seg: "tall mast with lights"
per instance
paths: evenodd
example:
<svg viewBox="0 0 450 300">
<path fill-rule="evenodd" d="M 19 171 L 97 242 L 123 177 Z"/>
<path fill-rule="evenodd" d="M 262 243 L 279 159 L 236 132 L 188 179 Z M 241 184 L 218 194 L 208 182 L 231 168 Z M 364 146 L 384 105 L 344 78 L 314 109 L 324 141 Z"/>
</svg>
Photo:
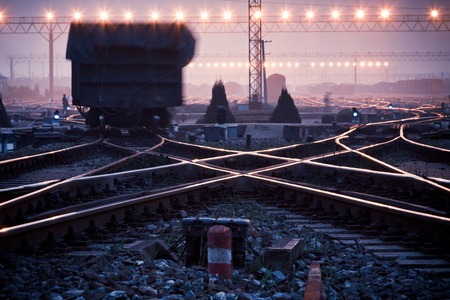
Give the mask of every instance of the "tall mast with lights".
<svg viewBox="0 0 450 300">
<path fill-rule="evenodd" d="M 262 63 L 261 42 L 262 38 L 261 25 L 261 0 L 249 0 L 249 12 L 248 16 L 249 20 L 249 60 L 249 109 L 261 109 L 262 105 L 261 97 L 262 93 Z"/>
</svg>

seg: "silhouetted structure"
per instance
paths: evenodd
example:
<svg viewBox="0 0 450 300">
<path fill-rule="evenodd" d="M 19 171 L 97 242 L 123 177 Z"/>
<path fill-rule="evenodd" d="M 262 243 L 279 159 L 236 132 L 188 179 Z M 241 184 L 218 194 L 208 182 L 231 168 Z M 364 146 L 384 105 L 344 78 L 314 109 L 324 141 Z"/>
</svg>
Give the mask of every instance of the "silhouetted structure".
<svg viewBox="0 0 450 300">
<path fill-rule="evenodd" d="M 267 90 L 268 102 L 271 103 L 275 103 L 277 100 L 282 90 L 282 89 L 286 87 L 286 78 L 284 75 L 278 74 L 271 74 L 267 79 Z"/>
<path fill-rule="evenodd" d="M 278 103 L 271 116 L 270 121 L 272 123 L 301 123 L 301 118 L 291 96 L 288 92 L 286 88 L 283 88 L 280 96 L 278 99 Z"/>
<path fill-rule="evenodd" d="M 210 104 L 207 108 L 206 113 L 204 119 L 204 123 L 218 123 L 218 107 L 223 107 L 219 110 L 226 110 L 226 120 L 223 120 L 223 116 L 220 117 L 220 122 L 227 123 L 235 123 L 235 116 L 231 113 L 226 95 L 224 83 L 220 80 L 215 82 L 215 83 L 212 89 L 212 96 Z"/>
</svg>

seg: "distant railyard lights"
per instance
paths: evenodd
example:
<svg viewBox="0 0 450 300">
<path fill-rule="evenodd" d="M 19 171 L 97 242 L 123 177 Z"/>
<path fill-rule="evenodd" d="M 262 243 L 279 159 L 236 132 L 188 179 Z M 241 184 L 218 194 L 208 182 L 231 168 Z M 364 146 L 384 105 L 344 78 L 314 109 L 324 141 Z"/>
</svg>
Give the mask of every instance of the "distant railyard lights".
<svg viewBox="0 0 450 300">
<path fill-rule="evenodd" d="M 385 9 L 381 11 L 381 17 L 385 19 L 389 17 L 389 10 Z"/>
<path fill-rule="evenodd" d="M 106 11 L 102 11 L 104 12 L 101 12 L 100 16 L 101 20 L 105 21 L 105 19 L 106 21 L 108 17 L 108 13 Z"/>
<path fill-rule="evenodd" d="M 184 21 L 185 18 L 189 22 L 196 20 L 216 22 L 220 19 L 223 21 L 230 21 L 232 18 L 232 12 L 228 11 L 225 11 L 222 16 L 212 15 L 206 11 L 199 12 L 199 15 L 191 16 L 185 16 L 183 12 L 179 11 L 174 14 L 177 21 Z M 363 21 L 366 17 L 366 12 L 362 9 L 358 9 L 352 14 L 347 14 L 343 11 L 336 8 L 329 13 L 329 21 L 346 21 L 349 16 L 352 15 L 358 20 Z M 317 19 L 317 21 L 323 21 L 323 15 L 316 15 L 315 11 L 313 10 L 306 11 L 303 15 L 293 15 L 287 10 L 281 11 L 281 21 L 296 21 L 298 17 L 305 17 L 307 21 L 312 21 Z M 150 18 L 147 16 L 133 16 L 131 12 L 126 12 L 124 17 L 116 16 L 111 16 L 105 11 L 100 13 L 99 19 L 102 21 L 109 19 L 114 22 L 124 18 L 129 21 L 132 19 L 140 20 L 144 18 Z M 391 16 L 391 11 L 385 8 L 378 11 L 378 18 L 387 21 Z M 161 16 L 158 12 L 153 12 L 150 17 L 152 21 L 163 19 L 167 21 L 174 17 L 169 15 Z M 263 18 L 262 11 L 260 10 L 252 12 L 251 19 L 258 20 Z M 427 12 L 427 15 L 433 19 L 437 19 L 439 15 L 439 11 L 435 9 Z M 46 19 L 51 20 L 55 19 L 54 12 L 47 12 L 45 16 Z M 71 18 L 78 21 L 81 17 L 81 12 L 75 12 Z M 370 23 L 376 15 L 376 14 L 369 14 L 367 18 Z M 5 14 L 4 11 L 0 13 L 0 20 L 5 20 Z M 85 16 L 82 18 L 91 19 L 95 19 L 99 17 L 89 16 Z M 265 16 L 268 20 L 272 20 L 273 15 Z M 61 17 L 58 19 L 67 18 L 67 16 Z"/>
</svg>

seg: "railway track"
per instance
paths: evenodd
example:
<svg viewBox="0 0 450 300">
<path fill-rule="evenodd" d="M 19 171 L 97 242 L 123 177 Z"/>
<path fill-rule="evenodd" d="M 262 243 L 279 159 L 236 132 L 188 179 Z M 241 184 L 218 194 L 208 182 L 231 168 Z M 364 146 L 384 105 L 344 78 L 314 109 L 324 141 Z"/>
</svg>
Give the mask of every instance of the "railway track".
<svg viewBox="0 0 450 300">
<path fill-rule="evenodd" d="M 420 269 L 450 278 L 450 239 L 445 235 L 450 228 L 450 189 L 437 178 L 412 174 L 374 157 L 378 153 L 386 152 L 385 148 L 399 142 L 433 151 L 432 156 L 448 157 L 448 150 L 421 145 L 405 138 L 404 125 L 393 128 L 393 139 L 366 147 L 351 148 L 351 136 L 359 131 L 356 127 L 339 136 L 311 143 L 255 152 L 239 152 L 187 144 L 165 139 L 159 147 L 139 154 L 165 161 L 165 165 L 146 167 L 105 174 L 80 176 L 63 181 L 7 201 L 0 204 L 0 219 L 3 225 L 0 233 L 3 253 L 17 249 L 38 249 L 42 242 L 50 239 L 55 241 L 53 251 L 70 251 L 63 247 L 76 247 L 92 239 L 87 233 L 92 226 L 98 229 L 96 238 L 105 238 L 121 228 L 128 228 L 161 219 L 181 218 L 201 209 L 210 211 L 225 199 L 238 198 L 242 201 L 256 201 L 268 211 L 276 211 L 288 217 L 286 221 L 306 225 L 342 243 L 353 243 L 366 248 L 382 259 L 396 260 L 399 267 Z M 71 232 L 79 232 L 77 241 L 64 240 Z"/>
<path fill-rule="evenodd" d="M 137 155 L 138 151 L 130 147 L 127 148 L 116 145 L 104 140 L 99 140 L 92 142 L 54 151 L 1 161 L 0 162 L 0 203 L 18 196 L 61 181 L 76 177 L 107 172 L 111 172 L 121 166 L 122 169 L 135 167 L 136 162 L 130 165 L 132 159 L 144 164 L 146 160 Z"/>
</svg>

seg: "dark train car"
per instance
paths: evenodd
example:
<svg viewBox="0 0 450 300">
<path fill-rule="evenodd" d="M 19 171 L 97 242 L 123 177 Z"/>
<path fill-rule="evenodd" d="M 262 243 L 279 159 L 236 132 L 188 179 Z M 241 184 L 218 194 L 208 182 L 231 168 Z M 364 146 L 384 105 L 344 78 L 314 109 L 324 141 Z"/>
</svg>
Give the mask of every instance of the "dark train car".
<svg viewBox="0 0 450 300">
<path fill-rule="evenodd" d="M 92 127 L 96 127 L 100 124 L 99 120 L 101 115 L 105 123 L 113 126 L 124 127 L 153 126 L 155 119 L 159 119 L 163 127 L 169 122 L 167 107 L 182 106 L 182 68 L 190 62 L 194 54 L 195 40 L 187 27 L 179 23 L 85 23 L 77 22 L 71 24 L 67 47 L 66 58 L 72 60 L 72 91 L 73 105 L 77 106 L 81 113 L 86 119 L 86 123 Z"/>
</svg>

